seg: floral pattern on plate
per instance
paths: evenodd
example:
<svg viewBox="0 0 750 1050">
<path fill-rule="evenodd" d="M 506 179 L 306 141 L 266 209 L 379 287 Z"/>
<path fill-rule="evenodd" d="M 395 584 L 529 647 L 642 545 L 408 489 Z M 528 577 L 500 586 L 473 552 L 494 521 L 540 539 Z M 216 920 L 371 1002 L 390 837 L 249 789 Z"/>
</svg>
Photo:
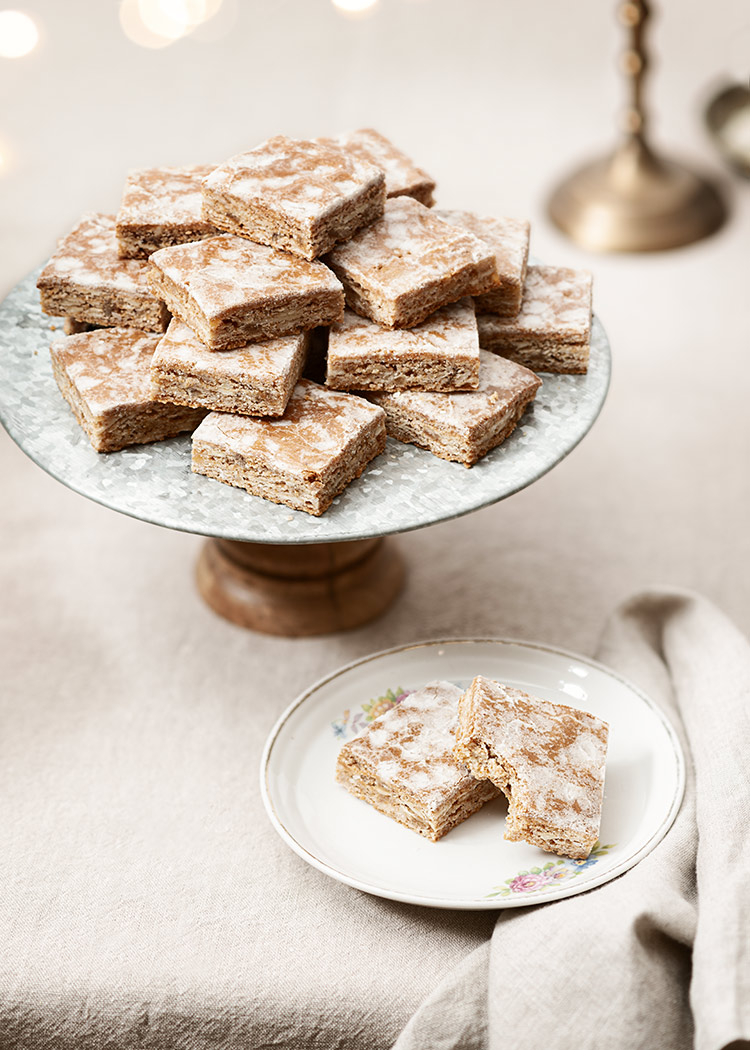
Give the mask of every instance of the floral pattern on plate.
<svg viewBox="0 0 750 1050">
<path fill-rule="evenodd" d="M 341 717 L 333 721 L 331 724 L 335 738 L 344 739 L 358 735 L 370 723 L 377 717 L 398 704 L 414 690 L 395 689 L 389 688 L 384 694 L 366 702 L 358 709 L 346 709 Z"/>
<path fill-rule="evenodd" d="M 504 884 L 494 887 L 492 891 L 485 896 L 488 898 L 505 897 L 542 892 L 549 885 L 557 886 L 563 881 L 569 881 L 577 877 L 594 865 L 614 848 L 616 844 L 601 844 L 597 841 L 587 859 L 577 860 L 566 858 L 558 858 L 549 861 L 542 866 L 520 871 L 514 876 L 505 880 Z"/>
</svg>

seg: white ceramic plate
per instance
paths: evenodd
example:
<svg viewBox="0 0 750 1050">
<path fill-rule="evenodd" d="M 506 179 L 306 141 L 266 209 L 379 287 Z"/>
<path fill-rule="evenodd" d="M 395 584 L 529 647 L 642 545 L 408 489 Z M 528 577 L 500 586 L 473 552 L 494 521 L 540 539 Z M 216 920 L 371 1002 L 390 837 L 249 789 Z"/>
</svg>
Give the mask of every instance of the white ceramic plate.
<svg viewBox="0 0 750 1050">
<path fill-rule="evenodd" d="M 344 667 L 312 686 L 283 713 L 267 740 L 261 766 L 261 788 L 266 809 L 278 833 L 301 858 L 333 878 L 378 896 L 427 906 L 466 909 L 493 909 L 533 904 L 582 892 L 612 879 L 634 865 L 662 839 L 676 816 L 684 792 L 684 761 L 677 735 L 659 708 L 632 684 L 592 660 L 541 645 L 503 640 L 455 640 L 412 645 L 379 653 Z M 611 725 L 600 840 L 587 861 L 564 860 L 523 843 L 503 840 L 504 799 L 490 803 L 434 844 L 359 801 L 334 781 L 337 749 L 403 693 L 435 679 L 446 679 L 464 687 L 479 673 L 546 698 L 585 709 L 605 719 Z"/>
</svg>

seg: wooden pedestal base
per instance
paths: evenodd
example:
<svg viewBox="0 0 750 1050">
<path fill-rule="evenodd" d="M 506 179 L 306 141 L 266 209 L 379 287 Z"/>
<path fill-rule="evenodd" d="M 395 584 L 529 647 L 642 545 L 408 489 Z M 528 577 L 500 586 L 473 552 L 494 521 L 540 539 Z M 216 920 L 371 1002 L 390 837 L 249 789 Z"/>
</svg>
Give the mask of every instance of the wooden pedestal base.
<svg viewBox="0 0 750 1050">
<path fill-rule="evenodd" d="M 294 637 L 320 635 L 358 627 L 377 617 L 389 607 L 400 591 L 404 580 L 403 563 L 395 548 L 383 539 L 299 545 L 275 545 L 211 539 L 204 546 L 197 565 L 198 588 L 202 596 L 215 612 L 236 624 L 264 633 Z"/>
</svg>

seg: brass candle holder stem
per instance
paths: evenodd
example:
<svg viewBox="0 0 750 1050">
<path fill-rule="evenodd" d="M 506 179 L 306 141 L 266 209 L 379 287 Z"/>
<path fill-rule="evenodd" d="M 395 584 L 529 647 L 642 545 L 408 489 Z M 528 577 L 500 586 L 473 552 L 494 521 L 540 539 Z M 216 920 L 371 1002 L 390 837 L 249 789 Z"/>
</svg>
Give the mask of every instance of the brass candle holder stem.
<svg viewBox="0 0 750 1050">
<path fill-rule="evenodd" d="M 548 207 L 550 218 L 561 230 L 585 248 L 601 251 L 657 251 L 688 244 L 711 234 L 723 224 L 727 215 L 724 203 L 713 184 L 684 165 L 658 156 L 647 141 L 644 99 L 644 79 L 648 64 L 644 31 L 651 11 L 645 0 L 629 0 L 618 7 L 619 18 L 629 31 L 628 45 L 622 57 L 622 67 L 627 79 L 628 104 L 624 114 L 623 139 L 612 154 L 586 165 L 564 180 L 553 192 Z"/>
</svg>

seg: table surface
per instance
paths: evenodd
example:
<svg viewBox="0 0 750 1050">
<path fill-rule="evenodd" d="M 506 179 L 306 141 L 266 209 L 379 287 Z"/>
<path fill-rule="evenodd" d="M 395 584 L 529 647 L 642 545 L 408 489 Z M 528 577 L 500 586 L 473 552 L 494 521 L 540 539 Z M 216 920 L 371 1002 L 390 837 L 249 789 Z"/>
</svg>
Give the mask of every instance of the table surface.
<svg viewBox="0 0 750 1050">
<path fill-rule="evenodd" d="M 345 18 L 326 0 L 225 1 L 215 39 L 185 39 L 161 51 L 144 51 L 124 39 L 111 4 L 21 0 L 41 25 L 41 44 L 27 59 L 1 60 L 2 124 L 0 293 L 6 293 L 45 256 L 84 210 L 115 211 L 127 168 L 223 158 L 278 131 L 307 136 L 375 125 L 437 177 L 440 205 L 531 218 L 532 252 L 550 262 L 592 269 L 596 306 L 613 346 L 613 383 L 604 411 L 586 440 L 553 471 L 509 500 L 454 521 L 397 538 L 411 571 L 405 592 L 385 618 L 355 632 L 298 641 L 250 635 L 214 616 L 194 591 L 193 566 L 201 540 L 125 517 L 81 497 L 46 475 L 1 431 L 0 639 L 2 733 L 0 737 L 0 1046 L 77 1048 L 91 1045 L 175 1047 L 257 1045 L 387 1047 L 440 977 L 489 936 L 494 915 L 442 913 L 367 897 L 306 866 L 274 834 L 259 803 L 257 771 L 264 739 L 279 714 L 312 680 L 370 651 L 428 637 L 516 636 L 591 654 L 611 606 L 636 588 L 655 582 L 698 588 L 750 631 L 750 470 L 747 262 L 750 227 L 749 184 L 727 180 L 733 219 L 716 237 L 682 250 L 645 256 L 591 256 L 560 237 L 545 219 L 544 198 L 557 176 L 611 144 L 621 89 L 613 66 L 622 41 L 612 12 L 595 0 L 576 4 L 499 5 L 467 0 L 458 15 L 450 0 L 382 0 L 368 18 Z M 648 83 L 656 144 L 722 176 L 699 117 L 712 86 L 736 64 L 745 24 L 739 2 L 686 0 L 654 17 L 650 46 L 660 56 Z"/>
</svg>

